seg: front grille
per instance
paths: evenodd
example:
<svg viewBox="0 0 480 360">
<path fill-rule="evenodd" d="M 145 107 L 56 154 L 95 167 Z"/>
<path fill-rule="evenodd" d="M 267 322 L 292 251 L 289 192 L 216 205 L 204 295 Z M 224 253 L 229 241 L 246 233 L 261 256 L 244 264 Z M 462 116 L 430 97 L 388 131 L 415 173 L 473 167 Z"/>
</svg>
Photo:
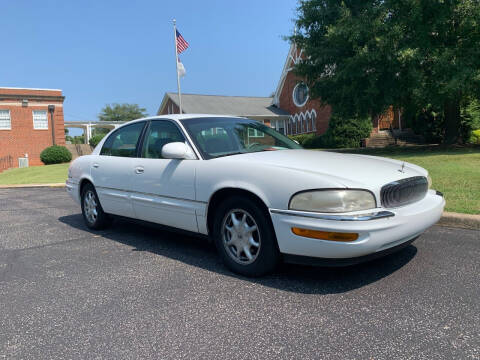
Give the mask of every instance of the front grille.
<svg viewBox="0 0 480 360">
<path fill-rule="evenodd" d="M 414 177 L 403 179 L 386 184 L 381 189 L 381 203 L 383 207 L 390 208 L 404 206 L 416 202 L 424 198 L 428 190 L 428 181 L 426 177 L 418 176 L 419 177 Z"/>
</svg>

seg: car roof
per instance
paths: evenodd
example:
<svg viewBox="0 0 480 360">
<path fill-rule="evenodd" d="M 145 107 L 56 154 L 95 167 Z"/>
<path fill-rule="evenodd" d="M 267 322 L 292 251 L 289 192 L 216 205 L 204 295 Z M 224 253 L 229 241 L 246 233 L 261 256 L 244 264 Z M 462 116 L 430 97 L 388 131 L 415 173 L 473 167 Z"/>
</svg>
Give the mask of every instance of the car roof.
<svg viewBox="0 0 480 360">
<path fill-rule="evenodd" d="M 129 123 L 148 120 L 156 120 L 167 119 L 176 121 L 193 119 L 200 118 L 205 118 L 209 117 L 218 118 L 243 118 L 245 117 L 228 115 L 208 114 L 168 114 L 166 115 L 160 115 L 147 117 L 130 121 Z"/>
</svg>

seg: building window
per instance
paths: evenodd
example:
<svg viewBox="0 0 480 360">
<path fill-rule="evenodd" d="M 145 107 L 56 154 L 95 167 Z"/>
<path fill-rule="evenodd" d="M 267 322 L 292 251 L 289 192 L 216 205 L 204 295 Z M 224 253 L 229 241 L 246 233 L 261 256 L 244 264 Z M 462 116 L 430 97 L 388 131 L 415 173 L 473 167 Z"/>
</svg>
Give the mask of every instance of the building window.
<svg viewBox="0 0 480 360">
<path fill-rule="evenodd" d="M 264 137 L 264 133 L 262 131 L 252 128 L 248 128 L 248 137 L 256 137 L 254 138 Z"/>
<path fill-rule="evenodd" d="M 308 93 L 308 89 L 307 85 L 301 82 L 297 84 L 294 88 L 292 96 L 293 96 L 293 100 L 294 104 L 298 107 L 303 107 L 306 103 L 307 102 L 309 97 Z"/>
<path fill-rule="evenodd" d="M 11 125 L 10 110 L 0 110 L 0 130 L 9 130 L 11 129 Z"/>
<path fill-rule="evenodd" d="M 47 111 L 45 110 L 33 110 L 33 123 L 34 129 L 41 130 L 48 129 L 48 122 Z"/>
<path fill-rule="evenodd" d="M 312 131 L 316 131 L 316 113 L 312 111 L 311 116 L 311 129 Z"/>
</svg>

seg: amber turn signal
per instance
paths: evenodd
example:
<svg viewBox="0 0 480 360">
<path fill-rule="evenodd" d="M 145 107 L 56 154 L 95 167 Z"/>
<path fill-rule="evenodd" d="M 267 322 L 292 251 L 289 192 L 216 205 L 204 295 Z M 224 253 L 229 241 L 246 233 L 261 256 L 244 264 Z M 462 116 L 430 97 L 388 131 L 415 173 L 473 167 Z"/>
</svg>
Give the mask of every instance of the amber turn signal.
<svg viewBox="0 0 480 360">
<path fill-rule="evenodd" d="M 305 229 L 294 227 L 293 226 L 292 231 L 295 235 L 311 238 L 334 241 L 347 242 L 354 241 L 358 239 L 359 235 L 358 233 L 350 233 L 328 232 L 315 230 Z"/>
</svg>

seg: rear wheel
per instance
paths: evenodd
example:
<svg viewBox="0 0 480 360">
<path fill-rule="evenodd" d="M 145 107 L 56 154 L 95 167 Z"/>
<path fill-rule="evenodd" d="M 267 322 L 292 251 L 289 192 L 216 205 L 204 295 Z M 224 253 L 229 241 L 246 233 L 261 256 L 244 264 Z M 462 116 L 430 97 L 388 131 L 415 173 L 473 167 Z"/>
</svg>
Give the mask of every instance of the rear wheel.
<svg viewBox="0 0 480 360">
<path fill-rule="evenodd" d="M 111 224 L 111 219 L 108 214 L 105 213 L 102 208 L 97 194 L 93 185 L 89 183 L 90 184 L 86 184 L 82 190 L 81 199 L 82 212 L 84 220 L 86 224 L 89 228 L 97 230 L 102 229 L 106 227 Z"/>
<path fill-rule="evenodd" d="M 235 196 L 224 201 L 219 207 L 215 215 L 213 234 L 215 243 L 218 251 L 224 262 L 228 268 L 237 273 L 248 276 L 260 276 L 273 271 L 279 261 L 280 257 L 273 227 L 270 219 L 267 213 L 252 200 Z"/>
</svg>

